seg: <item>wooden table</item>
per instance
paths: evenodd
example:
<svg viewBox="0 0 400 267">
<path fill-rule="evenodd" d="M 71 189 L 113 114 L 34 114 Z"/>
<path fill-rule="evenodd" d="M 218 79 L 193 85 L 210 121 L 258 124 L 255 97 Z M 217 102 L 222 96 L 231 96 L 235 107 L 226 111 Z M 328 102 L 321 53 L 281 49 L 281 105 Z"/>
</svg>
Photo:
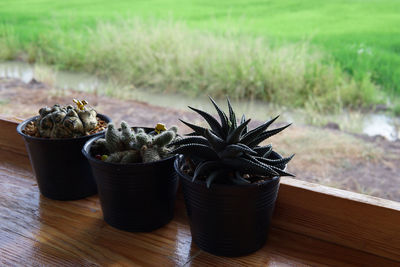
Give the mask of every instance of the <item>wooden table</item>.
<svg viewBox="0 0 400 267">
<path fill-rule="evenodd" d="M 396 266 L 397 262 L 371 254 L 337 245 L 293 232 L 272 228 L 268 242 L 260 251 L 244 257 L 232 258 L 218 257 L 202 251 L 192 242 L 182 197 L 178 195 L 175 218 L 167 225 L 151 233 L 130 233 L 118 230 L 106 224 L 103 220 L 98 197 L 94 196 L 78 201 L 57 201 L 48 199 L 40 195 L 27 156 L 7 151 L 0 150 L 0 266 L 56 266 L 64 265 L 73 266 L 96 265 L 189 266 L 252 266 L 283 266 L 324 265 L 344 266 L 361 265 L 368 266 Z"/>
</svg>

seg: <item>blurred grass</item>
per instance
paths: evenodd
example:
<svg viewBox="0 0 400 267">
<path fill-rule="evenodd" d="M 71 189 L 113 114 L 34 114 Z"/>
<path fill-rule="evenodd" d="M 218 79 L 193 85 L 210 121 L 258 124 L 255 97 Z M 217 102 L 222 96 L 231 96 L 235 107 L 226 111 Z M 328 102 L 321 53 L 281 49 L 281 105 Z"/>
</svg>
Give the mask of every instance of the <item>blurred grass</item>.
<svg viewBox="0 0 400 267">
<path fill-rule="evenodd" d="M 208 38 L 224 40 L 227 33 L 233 35 L 230 41 L 239 44 L 261 38 L 267 43 L 266 49 L 276 51 L 287 49 L 291 46 L 299 50 L 306 44 L 306 54 L 312 49 L 311 58 L 318 54 L 319 66 L 329 66 L 332 70 L 332 76 L 339 77 L 334 84 L 331 77 L 321 89 L 313 85 L 302 94 L 318 91 L 317 96 L 307 100 L 295 93 L 291 100 L 297 100 L 291 105 L 299 105 L 320 109 L 327 105 L 330 111 L 332 105 L 340 106 L 364 106 L 383 101 L 377 95 L 381 88 L 391 98 L 400 96 L 400 26 L 400 6 L 396 0 L 334 0 L 330 1 L 304 0 L 263 1 L 251 0 L 192 1 L 166 0 L 132 1 L 122 0 L 111 1 L 101 0 L 71 0 L 67 2 L 47 0 L 16 0 L 0 2 L 0 59 L 7 60 L 16 58 L 44 63 L 54 63 L 65 69 L 88 70 L 94 72 L 93 67 L 85 66 L 85 62 L 80 60 L 88 54 L 84 50 L 88 41 L 87 32 L 98 32 L 100 28 L 109 25 L 118 28 L 122 21 L 130 21 L 132 17 L 139 17 L 142 22 L 148 25 L 160 21 L 151 27 L 157 27 L 165 21 L 183 21 L 187 26 L 185 31 L 196 35 L 201 32 L 204 40 Z M 106 75 L 115 73 L 114 59 L 110 55 L 105 62 L 110 66 L 98 65 L 96 71 Z M 326 70 L 315 68 L 314 73 L 310 71 L 299 79 L 307 79 L 307 84 L 314 84 Z M 291 84 L 276 79 L 273 86 L 280 86 L 281 95 L 291 94 L 292 88 L 282 86 Z M 200 90 L 204 87 L 187 81 L 181 84 L 184 88 L 170 88 L 176 90 Z M 247 96 L 249 90 L 243 90 L 243 84 L 238 84 L 235 89 L 228 85 L 230 93 L 241 92 L 237 96 Z M 350 88 L 347 94 L 340 94 L 339 99 L 330 104 L 331 99 L 340 92 L 345 92 L 343 85 L 336 89 L 337 83 L 344 84 Z M 330 92 L 332 96 L 326 97 L 324 102 L 318 95 L 321 90 Z M 66 57 L 55 57 L 56 49 L 66 49 Z M 209 88 L 214 87 L 230 79 L 225 77 L 217 84 L 209 84 Z M 61 40 L 56 45 L 55 35 Z M 96 47 L 92 47 L 92 54 L 96 53 Z M 62 58 L 66 61 L 53 61 Z M 230 75 L 237 75 L 233 70 Z M 227 89 L 220 89 L 223 94 Z M 280 98 L 275 95 L 270 99 Z M 69 42 L 70 37 L 75 43 Z M 301 54 L 298 59 L 304 59 Z M 224 45 L 219 49 L 224 50 Z"/>
<path fill-rule="evenodd" d="M 265 38 L 246 37 L 236 33 L 214 34 L 198 30 L 192 30 L 185 25 L 170 20 L 146 22 L 139 20 L 127 20 L 110 23 L 100 23 L 94 28 L 78 31 L 59 29 L 42 35 L 22 48 L 28 61 L 56 65 L 61 69 L 89 72 L 108 79 L 121 81 L 142 88 L 154 88 L 165 91 L 177 91 L 195 95 L 208 94 L 219 97 L 227 95 L 234 99 L 254 98 L 295 107 L 304 107 L 316 111 L 332 111 L 347 107 L 359 107 L 372 105 L 378 103 L 383 99 L 379 92 L 369 79 L 357 81 L 345 73 L 332 61 L 327 61 L 327 56 L 307 42 L 300 42 L 273 47 Z"/>
</svg>

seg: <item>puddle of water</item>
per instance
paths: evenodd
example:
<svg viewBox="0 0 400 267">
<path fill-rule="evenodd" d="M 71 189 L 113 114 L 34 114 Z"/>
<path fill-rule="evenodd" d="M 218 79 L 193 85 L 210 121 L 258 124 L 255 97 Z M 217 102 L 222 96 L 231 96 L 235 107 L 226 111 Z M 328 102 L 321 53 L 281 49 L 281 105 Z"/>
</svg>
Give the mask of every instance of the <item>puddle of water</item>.
<svg viewBox="0 0 400 267">
<path fill-rule="evenodd" d="M 343 130 L 358 133 L 362 133 L 372 136 L 380 135 L 392 141 L 400 139 L 400 119 L 383 114 L 379 114 L 369 113 L 365 114 L 344 112 L 343 114 L 324 116 L 319 116 L 315 120 L 315 116 L 302 111 L 293 111 L 271 105 L 261 101 L 231 101 L 238 114 L 246 114 L 255 119 L 262 120 L 281 114 L 281 121 L 288 121 L 300 124 L 311 123 L 323 124 L 327 122 L 337 122 Z M 188 103 L 194 107 L 203 109 L 210 112 L 215 112 L 207 97 L 192 97 L 179 94 L 154 92 L 148 90 L 138 89 L 134 89 L 129 93 L 129 97 L 133 99 L 146 102 L 155 105 L 180 109 L 187 110 Z M 50 71 L 44 71 L 49 75 L 55 87 L 63 89 L 72 89 L 90 92 L 106 92 L 110 90 L 110 84 L 91 75 L 64 71 Z M 0 77 L 7 77 L 20 79 L 27 83 L 34 77 L 38 78 L 38 72 L 44 67 L 38 67 L 22 62 L 2 62 L 0 65 Z"/>
<path fill-rule="evenodd" d="M 372 136 L 381 135 L 390 140 L 394 141 L 400 138 L 400 120 L 391 118 L 382 114 L 369 114 L 364 117 L 363 124 L 363 133 L 368 134 L 366 135 Z"/>
</svg>

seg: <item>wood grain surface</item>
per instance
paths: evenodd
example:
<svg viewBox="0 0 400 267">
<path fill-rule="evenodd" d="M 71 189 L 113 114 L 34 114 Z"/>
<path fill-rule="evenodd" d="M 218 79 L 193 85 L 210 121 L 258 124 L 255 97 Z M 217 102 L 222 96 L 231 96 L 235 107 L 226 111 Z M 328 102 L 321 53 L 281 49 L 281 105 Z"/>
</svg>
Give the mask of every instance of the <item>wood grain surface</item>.
<svg viewBox="0 0 400 267">
<path fill-rule="evenodd" d="M 57 201 L 48 199 L 40 195 L 39 191 L 26 156 L 0 150 L 0 266 L 111 266 L 268 266 L 321 266 L 325 265 L 338 266 L 354 266 L 358 265 L 381 266 L 395 266 L 396 262 L 367 253 L 326 242 L 302 235 L 272 227 L 268 242 L 261 250 L 248 256 L 235 258 L 217 257 L 200 250 L 192 241 L 181 195 L 178 196 L 175 218 L 168 225 L 150 233 L 130 233 L 118 230 L 106 224 L 103 220 L 99 201 L 97 196 L 77 201 Z"/>
<path fill-rule="evenodd" d="M 400 203 L 369 196 L 310 183 L 288 178 L 284 178 L 280 189 L 273 221 L 273 225 L 279 228 L 313 237 L 378 255 L 399 261 L 400 267 Z"/>
</svg>

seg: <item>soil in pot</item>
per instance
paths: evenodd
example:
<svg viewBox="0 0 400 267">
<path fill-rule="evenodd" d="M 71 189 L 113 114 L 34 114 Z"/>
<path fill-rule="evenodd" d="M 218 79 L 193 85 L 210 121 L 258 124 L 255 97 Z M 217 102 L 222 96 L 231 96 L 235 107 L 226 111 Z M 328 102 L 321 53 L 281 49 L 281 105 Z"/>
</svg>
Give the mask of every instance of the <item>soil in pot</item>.
<svg viewBox="0 0 400 267">
<path fill-rule="evenodd" d="M 104 220 L 113 227 L 123 230 L 133 232 L 146 232 L 154 230 L 165 225 L 173 218 L 175 199 L 179 181 L 173 166 L 176 157 L 172 156 L 158 161 L 146 163 L 130 163 L 126 164 L 105 162 L 97 159 L 90 154 L 91 144 L 101 137 L 97 137 L 88 141 L 82 150 L 83 154 L 87 157 L 92 168 L 98 187 L 100 201 L 103 212 Z M 145 131 L 154 130 L 145 128 Z"/>
<path fill-rule="evenodd" d="M 90 138 L 101 135 L 101 132 L 95 133 L 91 135 L 73 138 L 65 138 L 51 139 L 32 136 L 24 133 L 26 126 L 31 124 L 37 117 L 33 117 L 19 124 L 16 131 L 23 137 L 32 167 L 36 177 L 40 191 L 45 197 L 56 200 L 74 200 L 84 198 L 93 195 L 97 193 L 97 187 L 91 171 L 90 166 L 86 158 L 82 155 L 81 150 L 83 146 Z M 108 123 L 111 121 L 109 117 L 101 114 L 97 114 L 98 118 Z"/>
<path fill-rule="evenodd" d="M 202 249 L 213 254 L 223 256 L 241 256 L 254 252 L 263 246 L 267 238 L 271 217 L 273 212 L 278 191 L 280 178 L 276 177 L 261 183 L 245 185 L 240 186 L 236 185 L 212 184 L 210 188 L 206 188 L 206 183 L 202 181 L 198 181 L 192 182 L 192 178 L 181 171 L 181 163 L 185 160 L 181 157 L 175 161 L 174 166 L 181 180 L 187 213 L 190 221 L 190 227 L 193 241 Z"/>
</svg>

